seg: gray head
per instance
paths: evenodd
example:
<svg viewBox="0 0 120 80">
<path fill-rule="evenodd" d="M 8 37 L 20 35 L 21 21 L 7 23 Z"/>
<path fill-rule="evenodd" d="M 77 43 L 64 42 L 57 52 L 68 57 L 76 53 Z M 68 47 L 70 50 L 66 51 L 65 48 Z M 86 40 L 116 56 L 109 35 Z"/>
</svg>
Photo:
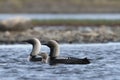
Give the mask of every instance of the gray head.
<svg viewBox="0 0 120 80">
<path fill-rule="evenodd" d="M 33 45 L 37 43 L 37 44 L 41 44 L 39 40 L 40 39 L 34 38 L 30 39 L 21 41 L 24 42 L 25 42 L 29 43 Z"/>
<path fill-rule="evenodd" d="M 46 45 L 50 48 L 50 58 L 55 58 L 59 56 L 59 49 L 60 51 L 59 45 L 55 40 L 51 40 L 49 41 L 48 41 Z"/>
<path fill-rule="evenodd" d="M 41 42 L 38 40 L 40 39 L 34 38 L 31 39 L 22 41 L 22 42 L 26 42 L 32 44 L 33 48 L 31 53 L 30 56 L 35 56 L 39 54 L 41 47 Z"/>
</svg>

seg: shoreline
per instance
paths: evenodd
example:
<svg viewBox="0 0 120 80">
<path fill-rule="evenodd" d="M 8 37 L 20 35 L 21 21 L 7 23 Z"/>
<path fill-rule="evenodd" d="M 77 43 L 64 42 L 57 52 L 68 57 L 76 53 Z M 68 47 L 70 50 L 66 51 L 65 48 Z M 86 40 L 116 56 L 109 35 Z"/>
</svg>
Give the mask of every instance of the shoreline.
<svg viewBox="0 0 120 80">
<path fill-rule="evenodd" d="M 115 42 L 119 42 L 120 40 L 120 27 L 115 27 L 117 28 L 105 26 L 97 27 L 89 27 L 87 26 L 81 27 L 61 26 L 52 26 L 46 27 L 42 26 L 40 27 L 34 27 L 34 28 L 21 31 L 5 31 L 1 32 L 0 30 L 0 44 L 4 44 L 3 43 L 7 44 L 20 43 L 20 41 L 28 39 L 35 37 L 37 38 L 43 43 L 47 41 L 52 39 L 58 41 L 60 43 L 70 43 L 68 44 L 77 43 L 100 43 Z"/>
<path fill-rule="evenodd" d="M 21 17 L 17 17 L 15 18 L 1 21 L 0 24 L 0 43 L 14 43 L 19 42 L 23 40 L 28 39 L 35 37 L 39 39 L 41 40 L 39 41 L 45 42 L 49 40 L 53 39 L 59 42 L 60 43 L 97 43 L 95 42 L 99 43 L 114 42 L 119 42 L 120 40 L 120 20 L 81 20 L 71 19 L 65 20 L 61 19 L 49 20 L 34 20 L 26 19 Z"/>
<path fill-rule="evenodd" d="M 99 26 L 103 25 L 108 26 L 119 26 L 120 24 L 120 19 L 116 20 L 112 20 L 100 19 L 101 20 L 97 19 L 96 20 L 88 19 L 81 19 L 83 20 L 75 19 L 56 19 L 44 20 L 32 19 L 32 21 L 31 21 L 34 26 L 63 26 L 61 25 L 70 26 Z"/>
</svg>

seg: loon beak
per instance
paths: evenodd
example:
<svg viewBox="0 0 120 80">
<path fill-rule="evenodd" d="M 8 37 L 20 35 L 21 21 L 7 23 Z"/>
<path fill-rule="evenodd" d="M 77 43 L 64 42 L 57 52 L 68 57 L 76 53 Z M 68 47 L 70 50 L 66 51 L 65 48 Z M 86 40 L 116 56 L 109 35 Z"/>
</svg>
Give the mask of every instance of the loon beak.
<svg viewBox="0 0 120 80">
<path fill-rule="evenodd" d="M 25 40 L 21 41 L 17 41 L 18 44 L 23 44 L 28 43 L 28 40 Z"/>
<path fill-rule="evenodd" d="M 33 41 L 29 40 L 24 40 L 20 42 L 24 43 L 31 43 Z"/>
<path fill-rule="evenodd" d="M 49 45 L 46 43 L 42 43 L 42 45 L 47 45 L 45 46 Z"/>
</svg>

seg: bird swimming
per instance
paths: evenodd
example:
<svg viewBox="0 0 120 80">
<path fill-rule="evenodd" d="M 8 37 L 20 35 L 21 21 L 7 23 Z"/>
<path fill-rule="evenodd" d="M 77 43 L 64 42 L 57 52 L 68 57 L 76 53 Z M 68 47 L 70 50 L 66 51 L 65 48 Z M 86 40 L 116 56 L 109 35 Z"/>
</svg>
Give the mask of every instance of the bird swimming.
<svg viewBox="0 0 120 80">
<path fill-rule="evenodd" d="M 60 54 L 60 50 L 59 45 L 55 40 L 51 40 L 49 41 L 45 44 L 44 45 L 48 46 L 50 48 L 50 52 L 49 57 L 47 53 L 40 52 L 41 46 L 41 42 L 36 38 L 32 38 L 34 39 L 31 39 L 23 41 L 21 42 L 26 42 L 32 44 L 33 48 L 29 56 L 29 60 L 31 61 L 35 61 L 34 62 L 40 61 L 44 63 L 49 63 L 50 65 L 61 64 L 89 64 L 90 62 L 87 58 L 79 59 L 80 58 L 70 57 L 63 57 L 59 56 Z"/>
<path fill-rule="evenodd" d="M 22 41 L 22 42 L 26 42 L 32 44 L 33 49 L 32 50 L 29 56 L 29 60 L 32 61 L 36 62 L 39 61 L 46 63 L 47 57 L 48 59 L 48 54 L 46 53 L 40 52 L 41 46 L 41 42 L 38 40 L 40 39 L 34 38 L 31 39 Z"/>
<path fill-rule="evenodd" d="M 59 56 L 60 52 L 59 44 L 54 40 L 52 40 L 48 41 L 45 45 L 47 45 L 50 49 L 49 59 L 49 63 L 50 65 L 59 64 L 89 64 L 90 63 L 89 59 L 85 58 L 81 59 L 73 57 L 61 57 Z M 47 61 L 46 60 L 46 62 L 47 62 Z"/>
</svg>

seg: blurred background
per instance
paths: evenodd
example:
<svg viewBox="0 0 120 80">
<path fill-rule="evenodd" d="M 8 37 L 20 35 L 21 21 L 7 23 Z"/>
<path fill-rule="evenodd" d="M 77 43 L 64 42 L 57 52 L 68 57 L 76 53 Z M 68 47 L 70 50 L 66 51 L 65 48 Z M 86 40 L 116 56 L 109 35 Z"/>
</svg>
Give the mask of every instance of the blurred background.
<svg viewBox="0 0 120 80">
<path fill-rule="evenodd" d="M 120 80 L 120 0 L 0 0 L 0 80 Z M 31 54 L 36 47 L 40 48 L 40 53 L 44 52 L 49 54 L 56 51 L 60 51 L 60 55 L 56 55 L 62 59 L 68 59 L 67 63 L 72 61 L 68 60 L 73 60 L 72 62 L 77 61 L 83 61 L 90 60 L 90 64 L 83 65 L 75 64 L 77 65 L 72 64 L 68 65 L 62 64 L 51 66 L 49 64 L 49 60 L 47 64 L 44 64 L 43 60 L 39 62 L 32 62 L 28 60 L 28 56 L 32 58 Z M 59 50 L 55 50 L 51 52 L 50 51 L 49 47 L 41 45 L 42 47 L 38 45 L 32 50 L 34 46 L 25 44 L 20 44 L 20 41 L 32 38 L 37 37 L 42 43 L 52 39 L 60 43 Z M 34 60 L 34 57 L 38 59 L 39 58 L 43 58 L 36 54 L 32 54 Z M 58 62 L 54 60 L 53 63 Z M 80 58 L 78 59 L 76 60 L 76 58 Z"/>
<path fill-rule="evenodd" d="M 120 4 L 119 6 L 120 1 L 118 0 L 68 0 L 70 1 L 66 0 L 33 0 L 35 1 L 31 0 L 0 0 L 0 12 L 3 13 L 76 13 L 74 14 L 79 13 L 77 14 L 82 13 L 119 13 L 120 11 Z"/>
<path fill-rule="evenodd" d="M 112 42 L 119 42 L 120 40 L 120 0 L 0 0 L 0 43 L 12 43 L 31 38 L 35 37 L 39 38 L 42 42 L 47 41 L 51 39 L 57 40 L 58 42 L 65 43 L 93 43 Z"/>
</svg>

